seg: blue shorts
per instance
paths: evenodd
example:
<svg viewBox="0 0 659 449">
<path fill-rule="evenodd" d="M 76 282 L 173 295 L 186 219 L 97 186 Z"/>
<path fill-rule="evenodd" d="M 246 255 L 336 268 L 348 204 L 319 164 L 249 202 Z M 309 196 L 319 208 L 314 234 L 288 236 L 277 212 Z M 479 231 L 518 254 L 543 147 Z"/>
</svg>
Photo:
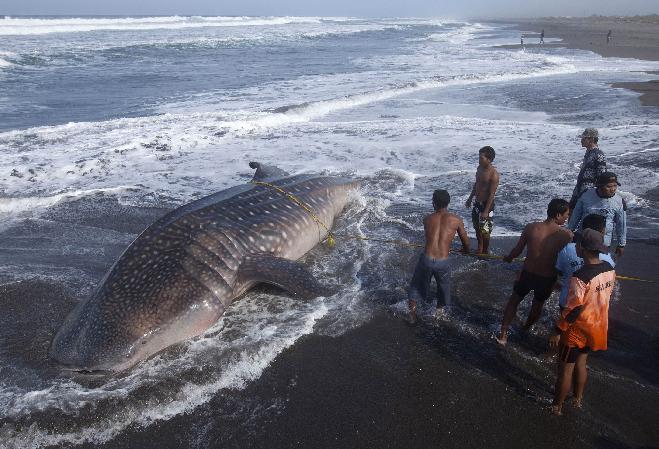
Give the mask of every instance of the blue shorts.
<svg viewBox="0 0 659 449">
<path fill-rule="evenodd" d="M 408 290 L 408 299 L 413 300 L 423 299 L 427 301 L 431 283 L 434 276 L 437 284 L 438 307 L 443 304 L 447 306 L 451 305 L 450 278 L 450 263 L 448 259 L 436 259 L 426 256 L 424 252 L 420 257 L 415 269 L 413 277 Z"/>
</svg>

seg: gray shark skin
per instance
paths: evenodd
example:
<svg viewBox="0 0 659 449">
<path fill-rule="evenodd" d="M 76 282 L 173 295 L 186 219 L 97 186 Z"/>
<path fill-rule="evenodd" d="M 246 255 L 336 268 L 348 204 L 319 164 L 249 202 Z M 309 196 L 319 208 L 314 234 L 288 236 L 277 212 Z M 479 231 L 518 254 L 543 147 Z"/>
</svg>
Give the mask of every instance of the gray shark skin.
<svg viewBox="0 0 659 449">
<path fill-rule="evenodd" d="M 68 316 L 52 342 L 50 356 L 68 369 L 79 371 L 123 371 L 169 346 L 201 334 L 217 321 L 231 302 L 257 283 L 272 283 L 301 298 L 312 298 L 323 294 L 324 290 L 297 260 L 327 236 L 327 230 L 315 221 L 312 216 L 284 194 L 271 187 L 250 183 L 225 190 L 180 207 L 155 222 L 136 238 L 109 270 L 91 297 L 81 302 Z M 347 202 L 349 192 L 359 186 L 355 181 L 328 176 L 308 175 L 290 176 L 281 170 L 250 162 L 250 167 L 257 169 L 254 180 L 272 183 L 298 198 L 311 207 L 319 219 L 329 228 Z"/>
</svg>

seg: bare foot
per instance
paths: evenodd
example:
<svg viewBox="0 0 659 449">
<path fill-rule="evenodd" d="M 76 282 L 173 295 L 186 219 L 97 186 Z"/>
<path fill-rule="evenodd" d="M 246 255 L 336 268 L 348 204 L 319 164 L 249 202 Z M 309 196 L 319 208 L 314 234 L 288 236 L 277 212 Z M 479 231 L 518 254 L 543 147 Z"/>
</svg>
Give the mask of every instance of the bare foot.
<svg viewBox="0 0 659 449">
<path fill-rule="evenodd" d="M 582 407 L 582 398 L 580 398 L 574 397 L 572 400 L 572 405 L 574 408 L 581 409 Z"/>
<path fill-rule="evenodd" d="M 411 300 L 408 302 L 409 310 L 409 320 L 410 324 L 415 324 L 417 321 L 416 304 L 417 303 Z"/>
<path fill-rule="evenodd" d="M 497 336 L 494 334 L 492 334 L 492 338 L 494 338 L 501 346 L 505 347 L 507 343 L 507 334 L 503 332 L 498 336 Z"/>
<path fill-rule="evenodd" d="M 563 415 L 561 409 L 562 409 L 562 405 L 552 405 L 550 409 L 552 414 L 553 414 L 556 416 L 561 416 Z"/>
</svg>

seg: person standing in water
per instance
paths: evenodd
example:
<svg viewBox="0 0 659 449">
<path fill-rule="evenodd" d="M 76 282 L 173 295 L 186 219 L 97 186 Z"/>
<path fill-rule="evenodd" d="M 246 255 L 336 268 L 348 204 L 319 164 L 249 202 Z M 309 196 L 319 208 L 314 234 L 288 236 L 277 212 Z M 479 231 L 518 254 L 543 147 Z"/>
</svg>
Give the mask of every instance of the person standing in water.
<svg viewBox="0 0 659 449">
<path fill-rule="evenodd" d="M 549 340 L 550 347 L 559 349 L 559 363 L 553 403 L 551 409 L 555 415 L 562 415 L 562 406 L 570 390 L 574 388 L 574 407 L 581 408 L 587 376 L 587 356 L 589 351 L 607 350 L 608 318 L 609 301 L 615 284 L 615 271 L 609 263 L 600 259 L 600 255 L 610 252 L 604 244 L 602 233 L 592 229 L 584 229 L 577 239 L 576 252 L 579 257 L 583 258 L 584 266 L 575 272 L 570 281 L 567 303 L 556 325 L 555 331 Z"/>
<path fill-rule="evenodd" d="M 479 151 L 479 165 L 476 172 L 476 179 L 471 192 L 465 204 L 467 208 L 472 208 L 472 201 L 475 197 L 471 216 L 473 225 L 475 229 L 478 245 L 477 254 L 487 254 L 489 249 L 490 235 L 493 228 L 494 197 L 499 184 L 499 173 L 492 163 L 495 157 L 495 150 L 490 146 L 484 146 Z"/>
<path fill-rule="evenodd" d="M 544 29 L 541 30 L 540 39 L 540 44 L 544 44 L 544 39 L 545 33 Z"/>
<path fill-rule="evenodd" d="M 418 261 L 408 291 L 408 303 L 410 314 L 410 321 L 414 323 L 416 319 L 416 308 L 418 299 L 427 300 L 433 276 L 436 280 L 438 299 L 437 306 L 438 310 L 442 305 L 451 306 L 451 300 L 450 263 L 448 258 L 452 242 L 457 232 L 462 243 L 464 253 L 470 253 L 470 243 L 461 218 L 447 210 L 450 202 L 450 194 L 445 190 L 434 190 L 432 201 L 435 212 L 424 218 L 425 248 Z"/>
<path fill-rule="evenodd" d="M 519 304 L 530 291 L 534 291 L 532 306 L 523 328 L 526 332 L 539 318 L 545 301 L 550 297 L 557 277 L 555 267 L 557 255 L 562 248 L 572 240 L 572 232 L 563 227 L 570 214 L 567 201 L 556 198 L 551 200 L 548 206 L 546 220 L 527 224 L 524 229 L 516 245 L 503 260 L 508 263 L 520 255 L 527 246 L 527 254 L 523 264 L 522 270 L 514 284 L 512 293 L 505 307 L 500 333 L 496 339 L 500 344 L 506 346 L 509 327 L 515 317 Z"/>
</svg>

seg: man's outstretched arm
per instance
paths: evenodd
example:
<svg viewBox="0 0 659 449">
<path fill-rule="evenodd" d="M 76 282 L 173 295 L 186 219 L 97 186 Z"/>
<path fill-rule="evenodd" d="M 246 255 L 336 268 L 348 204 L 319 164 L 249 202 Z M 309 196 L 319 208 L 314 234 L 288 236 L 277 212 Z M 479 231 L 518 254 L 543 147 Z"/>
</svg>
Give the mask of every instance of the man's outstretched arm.
<svg viewBox="0 0 659 449">
<path fill-rule="evenodd" d="M 522 252 L 527 243 L 527 228 L 526 226 L 520 237 L 515 247 L 511 249 L 508 255 L 503 258 L 504 261 L 508 263 L 512 262 L 512 260 L 519 256 Z"/>
</svg>

